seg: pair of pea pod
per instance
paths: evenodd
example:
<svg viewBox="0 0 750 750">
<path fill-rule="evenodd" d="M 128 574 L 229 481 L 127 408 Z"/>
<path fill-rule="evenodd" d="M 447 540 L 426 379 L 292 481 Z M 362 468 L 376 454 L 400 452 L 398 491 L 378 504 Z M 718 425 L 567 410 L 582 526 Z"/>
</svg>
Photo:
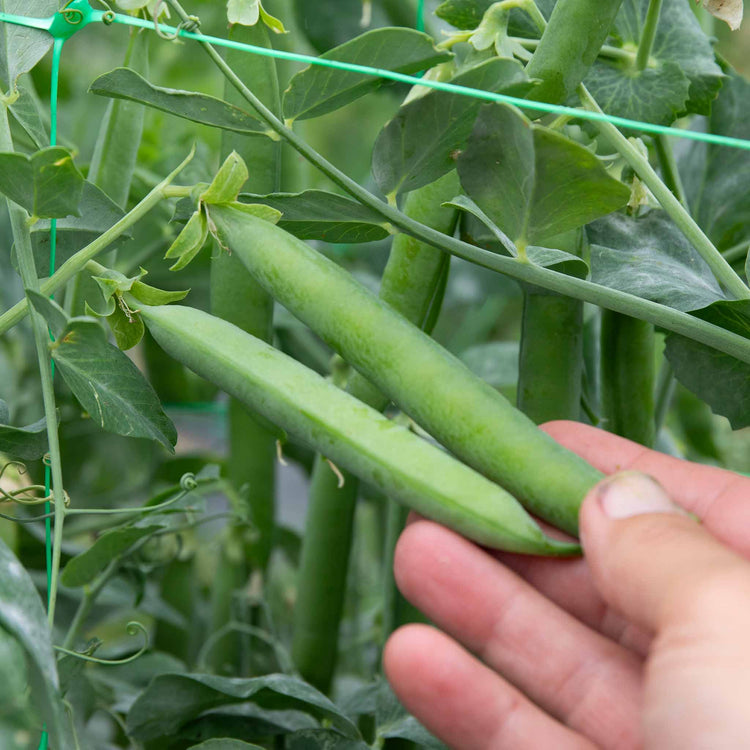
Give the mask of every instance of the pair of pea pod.
<svg viewBox="0 0 750 750">
<path fill-rule="evenodd" d="M 531 512 L 571 534 L 576 534 L 578 510 L 585 494 L 602 476 L 597 470 L 553 441 L 495 390 L 474 375 L 462 363 L 355 280 L 348 272 L 273 224 L 228 205 L 212 205 L 208 209 L 220 243 L 231 250 L 263 288 L 313 330 L 461 461 L 378 413 L 281 352 L 224 321 L 189 307 L 142 308 L 143 319 L 157 341 L 171 356 L 275 424 L 394 499 L 484 545 L 521 553 L 562 556 L 578 554 L 578 545 L 548 538 L 513 495 L 517 496 Z"/>
</svg>

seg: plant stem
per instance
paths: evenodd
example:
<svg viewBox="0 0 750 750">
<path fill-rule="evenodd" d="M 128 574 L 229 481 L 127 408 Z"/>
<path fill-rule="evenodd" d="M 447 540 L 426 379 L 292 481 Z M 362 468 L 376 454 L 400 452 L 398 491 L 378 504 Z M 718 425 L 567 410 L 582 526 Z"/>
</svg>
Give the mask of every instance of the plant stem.
<svg viewBox="0 0 750 750">
<path fill-rule="evenodd" d="M 671 308 L 624 292 L 562 274 L 512 258 L 504 257 L 441 233 L 410 219 L 397 209 L 375 197 L 325 159 L 274 116 L 239 79 L 208 42 L 200 42 L 209 56 L 268 124 L 297 151 L 336 184 L 365 205 L 376 211 L 394 226 L 419 240 L 476 264 L 520 280 L 652 323 L 750 363 L 750 342 L 744 337 Z M 726 262 L 643 157 L 614 126 L 608 123 L 598 123 L 599 130 L 617 145 L 617 149 L 627 160 L 660 201 L 665 209 L 703 256 L 713 260 L 708 264 L 714 269 L 721 269 L 721 277 L 737 296 L 750 299 L 750 291 Z M 601 110 L 588 92 L 582 87 L 582 98 L 587 109 Z M 176 0 L 169 0 L 183 21 L 189 18 Z"/>
<path fill-rule="evenodd" d="M 167 188 L 194 156 L 191 152 L 188 158 L 127 214 L 99 237 L 63 263 L 53 275 L 40 283 L 39 290 L 43 295 L 51 296 L 79 273 L 89 261 L 96 257 L 163 200 L 167 197 Z M 28 315 L 29 309 L 28 301 L 23 299 L 0 316 L 0 336 L 16 325 Z"/>
<path fill-rule="evenodd" d="M 635 54 L 629 50 L 609 45 L 603 45 L 599 52 L 599 57 L 612 60 L 620 61 L 630 64 L 634 64 L 635 60 Z M 509 37 L 510 40 L 519 44 L 529 51 L 534 51 L 539 47 L 540 40 L 522 37 Z"/>
<path fill-rule="evenodd" d="M 664 209 L 710 267 L 716 279 L 729 291 L 739 299 L 750 299 L 750 290 L 692 218 L 685 208 L 660 178 L 648 161 L 613 124 L 602 121 L 596 121 L 595 126 L 628 163 L 652 192 Z M 581 85 L 579 89 L 579 95 L 584 108 L 598 113 L 602 111 L 585 86 Z"/>
<path fill-rule="evenodd" d="M 656 34 L 659 20 L 663 3 L 663 0 L 650 0 L 649 6 L 643 28 L 636 58 L 636 68 L 639 72 L 645 70 L 648 65 Z"/>
<path fill-rule="evenodd" d="M 31 322 L 40 374 L 50 461 L 54 502 L 54 538 L 48 597 L 48 617 L 51 628 L 54 623 L 56 601 L 62 546 L 62 536 L 65 516 L 64 489 L 52 368 L 49 350 L 49 335 L 42 317 L 32 310 Z M 20 274 L 25 290 L 39 292 L 40 285 L 36 270 L 29 228 L 29 216 L 22 207 L 8 200 L 8 208 Z M 0 151 L 13 152 L 13 143 L 9 124 L 7 106 L 0 107 Z"/>
</svg>

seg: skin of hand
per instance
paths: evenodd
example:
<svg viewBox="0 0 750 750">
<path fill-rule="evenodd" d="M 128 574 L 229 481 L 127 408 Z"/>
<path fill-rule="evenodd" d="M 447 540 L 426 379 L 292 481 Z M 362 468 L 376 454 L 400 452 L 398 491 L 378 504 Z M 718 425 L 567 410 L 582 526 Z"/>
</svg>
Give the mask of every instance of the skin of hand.
<svg viewBox="0 0 750 750">
<path fill-rule="evenodd" d="M 543 427 L 553 437 L 610 476 L 588 494 L 580 514 L 584 559 L 562 561 L 488 552 L 433 522 L 418 518 L 409 524 L 397 546 L 394 569 L 399 588 L 440 630 L 424 625 L 407 625 L 391 635 L 384 652 L 385 673 L 403 705 L 448 746 L 462 750 L 591 750 L 595 749 L 724 750 L 750 747 L 750 478 L 673 458 L 580 423 L 554 422 Z"/>
</svg>

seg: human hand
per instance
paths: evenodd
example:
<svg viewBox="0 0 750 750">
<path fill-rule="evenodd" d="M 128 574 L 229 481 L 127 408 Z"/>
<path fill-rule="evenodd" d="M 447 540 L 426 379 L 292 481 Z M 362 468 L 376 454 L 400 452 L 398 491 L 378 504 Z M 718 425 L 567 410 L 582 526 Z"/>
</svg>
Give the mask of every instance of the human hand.
<svg viewBox="0 0 750 750">
<path fill-rule="evenodd" d="M 750 480 L 723 470 L 680 461 L 585 425 L 558 421 L 544 427 L 554 438 L 608 474 L 630 469 L 656 478 L 661 486 L 642 474 L 628 473 L 599 484 L 585 500 L 580 517 L 585 559 L 561 561 L 487 552 L 435 523 L 418 519 L 403 532 L 396 551 L 395 576 L 401 592 L 449 636 L 425 625 L 408 625 L 389 639 L 383 658 L 387 676 L 403 705 L 450 746 L 459 749 L 566 750 L 654 748 L 660 750 L 713 750 L 750 747 L 750 538 Z M 701 518 L 700 525 L 681 508 Z"/>
</svg>

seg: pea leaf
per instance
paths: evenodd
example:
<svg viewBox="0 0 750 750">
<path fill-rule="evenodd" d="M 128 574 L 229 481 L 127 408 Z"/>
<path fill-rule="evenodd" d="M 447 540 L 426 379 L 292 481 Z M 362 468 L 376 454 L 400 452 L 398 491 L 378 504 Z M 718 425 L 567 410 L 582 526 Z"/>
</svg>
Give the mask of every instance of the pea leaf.
<svg viewBox="0 0 750 750">
<path fill-rule="evenodd" d="M 145 333 L 145 327 L 141 318 L 135 313 L 124 308 L 122 303 L 115 305 L 113 312 L 107 318 L 108 324 L 115 338 L 115 343 L 120 350 L 126 351 L 138 345 L 142 339 Z"/>
<path fill-rule="evenodd" d="M 574 229 L 624 206 L 631 195 L 628 187 L 610 177 L 591 152 L 557 132 L 532 124 L 515 108 L 504 105 L 485 105 L 480 112 L 466 149 L 458 158 L 458 173 L 466 193 L 514 243 L 541 245 L 544 240 Z"/>
<path fill-rule="evenodd" d="M 682 156 L 679 163 L 689 205 L 700 225 L 719 249 L 725 250 L 750 239 L 750 191 L 746 188 L 750 181 L 750 151 L 703 144 L 693 144 Z M 708 129 L 711 133 L 750 139 L 750 83 L 735 72 L 731 70 L 718 98 L 714 103 L 708 123 Z"/>
<path fill-rule="evenodd" d="M 381 132 L 375 144 L 373 155 L 373 174 L 383 193 L 407 192 L 431 183 L 455 168 L 457 155 L 471 133 L 473 125 L 481 106 L 481 101 L 457 94 L 433 91 L 405 104 Z M 533 87 L 520 63 L 508 58 L 492 58 L 456 76 L 451 83 L 472 88 L 522 97 Z"/>
<path fill-rule="evenodd" d="M 0 192 L 26 209 L 30 215 L 40 218 L 60 218 L 72 215 L 77 215 L 84 182 L 84 178 L 74 165 L 70 151 L 60 147 L 48 147 L 29 156 L 19 153 L 0 153 Z"/>
<path fill-rule="evenodd" d="M 691 311 L 725 298 L 710 269 L 691 244 L 663 211 L 654 210 L 637 219 L 618 214 L 598 220 L 586 227 L 590 243 L 592 281 L 683 311 Z"/>
<path fill-rule="evenodd" d="M 153 389 L 130 359 L 107 341 L 103 330 L 99 324 L 89 318 L 72 319 L 53 349 L 52 356 L 63 378 L 83 407 L 100 426 L 107 431 L 126 436 L 148 438 L 159 442 L 171 451 L 177 440 L 175 427 L 164 412 Z"/>
<path fill-rule="evenodd" d="M 195 212 L 165 254 L 165 258 L 176 258 L 177 260 L 169 269 L 176 272 L 187 266 L 195 257 L 205 244 L 208 237 L 209 226 L 203 209 Z"/>
<path fill-rule="evenodd" d="M 79 587 L 91 583 L 109 564 L 112 560 L 125 553 L 139 541 L 166 527 L 162 525 L 150 525 L 141 527 L 129 527 L 108 531 L 98 538 L 90 548 L 69 560 L 62 571 L 60 580 L 63 585 L 70 587 Z"/>
<path fill-rule="evenodd" d="M 311 686 L 297 678 L 275 674 L 249 679 L 236 679 L 200 674 L 169 674 L 156 677 L 135 701 L 128 715 L 128 733 L 142 742 L 170 736 L 191 720 L 196 719 L 205 712 L 250 701 L 266 709 L 291 709 L 302 710 L 317 718 L 330 720 L 337 730 L 347 737 L 359 739 L 359 732 L 352 722 L 327 698 Z"/>
<path fill-rule="evenodd" d="M 66 260 L 73 254 L 90 243 L 110 228 L 124 216 L 124 211 L 98 188 L 85 180 L 79 207 L 80 216 L 63 218 L 57 221 L 57 251 L 56 256 L 58 265 Z M 47 219 L 35 223 L 32 228 L 32 239 L 36 266 L 40 277 L 49 275 L 50 239 L 50 223 Z M 111 246 L 112 250 L 127 240 L 129 235 L 125 234 Z"/>
<path fill-rule="evenodd" d="M 259 0 L 228 0 L 227 5 L 227 20 L 230 25 L 239 24 L 247 26 L 253 26 L 260 20 L 260 5 Z"/>
<path fill-rule="evenodd" d="M 67 325 L 69 317 L 61 307 L 52 299 L 33 290 L 26 290 L 26 294 L 29 300 L 37 312 L 44 318 L 48 325 L 50 330 L 55 338 L 59 337 Z"/>
<path fill-rule="evenodd" d="M 128 68 L 118 68 L 99 77 L 91 85 L 88 91 L 98 95 L 135 101 L 150 107 L 190 121 L 248 135 L 272 135 L 267 126 L 257 121 L 257 116 L 215 97 L 194 92 L 160 87 L 152 84 L 135 71 Z"/>
<path fill-rule="evenodd" d="M 209 204 L 229 203 L 236 201 L 242 187 L 247 181 L 249 177 L 247 166 L 237 152 L 232 152 L 225 160 L 209 187 L 200 195 L 200 201 Z"/>
<path fill-rule="evenodd" d="M 458 29 L 465 30 L 476 29 L 481 22 L 486 11 L 494 4 L 497 0 L 445 0 L 436 9 L 435 14 L 439 17 Z M 538 31 L 523 11 L 513 10 L 511 18 L 510 29 L 520 36 L 539 37 Z M 549 18 L 556 0 L 536 0 L 536 5 L 545 17 Z"/>
<path fill-rule="evenodd" d="M 6 93 L 13 91 L 19 76 L 30 71 L 44 56 L 52 46 L 53 39 L 47 32 L 14 24 L 4 23 L 0 29 L 0 83 Z M 11 14 L 36 18 L 49 18 L 59 10 L 59 0 L 0 0 L 0 11 Z"/>
<path fill-rule="evenodd" d="M 29 680 L 33 701 L 45 721 L 55 747 L 76 747 L 72 729 L 60 696 L 55 657 L 45 611 L 34 584 L 28 573 L 2 540 L 0 540 L 0 626 L 18 642 L 24 649 L 29 667 Z"/>
<path fill-rule="evenodd" d="M 301 193 L 276 193 L 267 195 L 243 194 L 240 197 L 242 201 L 266 205 L 282 213 L 278 225 L 285 230 L 303 240 L 319 240 L 331 243 L 355 243 L 381 240 L 388 236 L 388 230 L 383 224 L 382 217 L 370 209 L 346 197 L 320 190 L 308 190 Z"/>
<path fill-rule="evenodd" d="M 634 61 L 597 61 L 584 82 L 606 113 L 657 123 L 670 124 L 681 114 L 688 112 L 707 114 L 722 84 L 723 74 L 716 62 L 710 40 L 702 30 L 687 2 L 680 0 L 664 0 L 649 65 L 643 72 L 636 71 Z M 617 44 L 633 50 L 638 48 L 650 0 L 624 0 L 616 20 L 613 35 Z"/>
<path fill-rule="evenodd" d="M 12 426 L 7 424 L 10 415 L 6 403 L 0 399 L 0 452 L 16 459 L 27 461 L 39 459 L 48 451 L 48 445 L 45 419 L 41 419 L 33 424 L 22 428 Z"/>
<path fill-rule="evenodd" d="M 371 746 L 361 740 L 347 737 L 329 729 L 312 729 L 295 732 L 285 737 L 285 744 L 288 750 L 310 750 L 314 748 L 318 750 L 366 750 Z"/>
<path fill-rule="evenodd" d="M 437 49 L 432 38 L 423 33 L 404 28 L 387 28 L 370 31 L 323 54 L 321 58 L 354 63 L 409 74 L 418 72 L 451 58 L 450 54 Z M 340 108 L 380 87 L 382 79 L 357 73 L 314 65 L 305 69 L 293 77 L 284 96 L 283 109 L 285 118 L 292 120 L 317 117 Z"/>
<path fill-rule="evenodd" d="M 18 99 L 10 105 L 9 110 L 18 124 L 22 127 L 37 149 L 41 149 L 49 145 L 49 137 L 44 122 L 43 106 L 35 90 L 31 76 L 26 74 L 17 80 L 16 88 L 18 95 Z"/>
</svg>

